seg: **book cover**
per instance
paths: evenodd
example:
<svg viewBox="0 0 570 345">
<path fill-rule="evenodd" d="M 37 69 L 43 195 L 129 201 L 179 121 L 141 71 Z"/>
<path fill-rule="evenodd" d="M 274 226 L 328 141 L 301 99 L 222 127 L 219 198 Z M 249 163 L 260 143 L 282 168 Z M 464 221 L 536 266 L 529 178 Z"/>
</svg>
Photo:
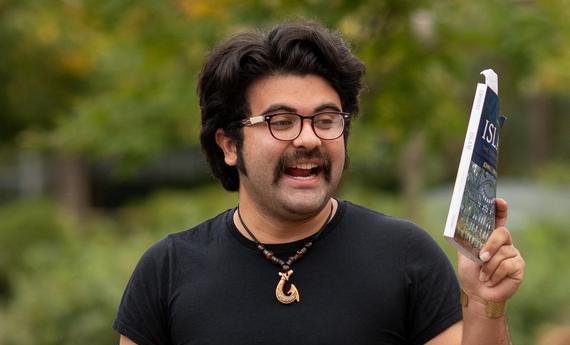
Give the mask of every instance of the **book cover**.
<svg viewBox="0 0 570 345">
<path fill-rule="evenodd" d="M 466 256 L 476 262 L 481 263 L 479 252 L 495 227 L 495 204 L 497 177 L 497 165 L 500 130 L 506 118 L 500 114 L 498 91 L 498 76 L 491 68 L 481 72 L 485 79 L 485 83 L 478 83 L 472 108 L 450 206 L 444 233 L 444 237 Z"/>
</svg>

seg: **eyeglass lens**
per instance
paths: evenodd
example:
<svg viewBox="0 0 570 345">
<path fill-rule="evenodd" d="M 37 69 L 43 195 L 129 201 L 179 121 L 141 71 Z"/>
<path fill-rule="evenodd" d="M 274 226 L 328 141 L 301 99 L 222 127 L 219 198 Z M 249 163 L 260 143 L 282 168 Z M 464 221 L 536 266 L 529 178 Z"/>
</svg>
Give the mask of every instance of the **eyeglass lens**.
<svg viewBox="0 0 570 345">
<path fill-rule="evenodd" d="M 324 112 L 311 117 L 303 117 L 297 114 L 293 114 L 285 113 L 273 116 L 269 122 L 269 126 L 272 134 L 276 139 L 283 140 L 291 140 L 296 138 L 301 132 L 304 119 L 311 119 L 312 123 L 312 127 L 316 135 L 320 138 L 326 140 L 330 140 L 338 138 L 343 133 L 344 127 L 344 120 L 341 114 L 333 112 Z"/>
</svg>

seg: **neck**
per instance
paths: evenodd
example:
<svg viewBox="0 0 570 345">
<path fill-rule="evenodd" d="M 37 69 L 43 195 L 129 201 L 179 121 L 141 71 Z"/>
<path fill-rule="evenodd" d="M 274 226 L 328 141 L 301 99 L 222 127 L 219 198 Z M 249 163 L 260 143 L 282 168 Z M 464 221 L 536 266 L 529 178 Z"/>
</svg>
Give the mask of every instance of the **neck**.
<svg viewBox="0 0 570 345">
<path fill-rule="evenodd" d="M 328 221 L 329 215 L 333 216 L 336 211 L 338 204 L 336 200 L 331 198 L 320 211 L 313 215 L 299 219 L 286 219 L 265 214 L 252 205 L 245 204 L 240 203 L 239 207 L 242 218 L 244 222 L 260 243 L 271 244 L 294 242 L 309 237 L 314 234 Z M 234 223 L 242 235 L 251 240 L 253 240 L 241 223 L 236 212 L 233 216 Z M 332 215 L 331 212 L 331 203 L 333 208 Z"/>
</svg>

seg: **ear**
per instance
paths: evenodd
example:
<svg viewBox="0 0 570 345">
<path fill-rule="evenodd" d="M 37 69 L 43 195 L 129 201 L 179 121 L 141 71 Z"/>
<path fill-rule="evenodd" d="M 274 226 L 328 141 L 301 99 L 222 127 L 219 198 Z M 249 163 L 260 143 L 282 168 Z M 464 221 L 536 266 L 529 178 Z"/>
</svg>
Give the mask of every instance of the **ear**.
<svg viewBox="0 0 570 345">
<path fill-rule="evenodd" d="M 227 165 L 232 166 L 237 166 L 237 148 L 235 143 L 232 139 L 225 135 L 225 133 L 223 129 L 220 128 L 216 130 L 215 139 L 217 144 L 222 150 L 224 154 L 224 160 Z"/>
</svg>

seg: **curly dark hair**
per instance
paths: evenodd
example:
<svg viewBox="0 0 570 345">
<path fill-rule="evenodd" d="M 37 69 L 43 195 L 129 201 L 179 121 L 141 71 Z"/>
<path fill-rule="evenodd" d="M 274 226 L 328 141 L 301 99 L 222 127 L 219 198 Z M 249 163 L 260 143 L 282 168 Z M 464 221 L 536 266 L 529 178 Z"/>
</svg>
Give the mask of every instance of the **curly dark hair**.
<svg viewBox="0 0 570 345">
<path fill-rule="evenodd" d="M 225 164 L 223 152 L 214 139 L 218 128 L 224 129 L 226 135 L 235 141 L 239 156 L 243 142 L 242 128 L 231 125 L 249 115 L 249 105 L 246 99 L 246 90 L 251 83 L 266 76 L 284 74 L 306 75 L 315 74 L 327 80 L 339 95 L 343 111 L 348 112 L 355 116 L 358 112 L 358 95 L 362 87 L 362 79 L 365 69 L 363 63 L 354 56 L 339 32 L 333 32 L 315 22 L 302 20 L 280 24 L 268 32 L 246 32 L 235 35 L 212 50 L 200 74 L 197 87 L 201 111 L 201 144 L 214 176 L 219 179 L 226 190 L 237 191 L 239 187 L 238 168 Z M 348 133 L 348 124 L 345 133 L 345 144 Z"/>
</svg>

